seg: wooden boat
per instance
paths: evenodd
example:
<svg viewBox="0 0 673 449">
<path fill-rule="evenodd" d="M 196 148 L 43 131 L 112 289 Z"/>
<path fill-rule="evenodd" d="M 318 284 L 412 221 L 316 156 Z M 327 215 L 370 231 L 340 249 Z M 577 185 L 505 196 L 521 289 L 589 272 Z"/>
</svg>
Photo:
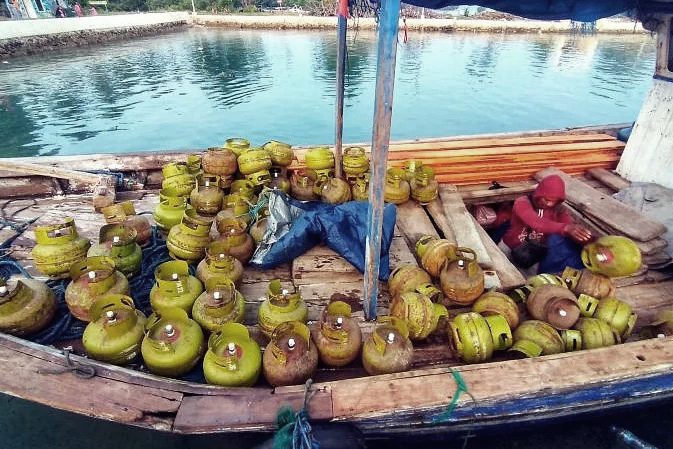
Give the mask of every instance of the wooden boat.
<svg viewBox="0 0 673 449">
<path fill-rule="evenodd" d="M 444 435 L 524 422 L 534 422 L 643 404 L 673 397 L 673 336 L 640 340 L 634 337 L 630 342 L 605 348 L 517 360 L 496 359 L 492 362 L 470 365 L 459 362 L 441 339 L 417 344 L 411 371 L 367 377 L 359 363 L 337 370 L 321 368 L 313 380 L 308 408 L 311 420 L 354 423 L 366 436 L 390 438 L 397 434 Z M 239 388 L 234 389 L 160 377 L 138 370 L 105 364 L 81 357 L 77 341 L 60 342 L 57 348 L 45 346 L 0 333 L 0 392 L 99 419 L 183 434 L 273 431 L 277 409 L 288 404 L 299 410 L 305 399 L 304 386 Z M 158 152 L 141 154 L 46 157 L 35 160 L 3 160 L 0 168 L 22 170 L 0 172 L 0 195 L 3 199 L 4 219 L 15 223 L 32 222 L 26 229 L 3 228 L 1 237 L 8 252 L 33 274 L 30 251 L 33 246 L 33 227 L 69 216 L 75 218 L 81 235 L 94 239 L 103 219 L 92 209 L 90 193 L 79 193 L 98 181 L 97 174 L 83 173 L 73 177 L 72 170 L 105 170 L 120 174 L 139 190 L 117 191 L 117 200 L 132 199 L 138 211 L 151 211 L 156 204 L 162 164 L 186 158 L 186 152 Z M 470 150 L 479 160 L 479 151 L 517 147 L 538 147 L 531 154 L 545 154 L 552 159 L 540 163 L 550 165 L 556 150 L 551 145 L 573 145 L 577 151 L 596 150 L 587 143 L 606 142 L 621 155 L 622 172 L 631 172 L 629 148 L 647 140 L 641 134 L 648 130 L 648 140 L 666 142 L 670 159 L 670 111 L 661 99 L 673 90 L 670 79 L 657 81 L 625 150 L 614 138 L 619 126 L 408 141 L 392 144 L 389 152 L 406 151 L 415 145 L 438 148 Z M 295 284 L 309 304 L 309 320 L 316 320 L 325 303 L 334 298 L 348 301 L 355 309 L 364 333 L 371 332 L 372 323 L 365 322 L 361 304 L 363 275 L 326 247 L 319 246 L 290 263 L 268 271 L 247 268 L 240 288 L 247 300 L 246 321 L 253 335 L 264 343 L 254 322 L 269 279 Z M 410 247 L 421 234 L 447 235 L 453 230 L 442 207 L 435 203 L 425 207 L 410 202 L 398 208 L 398 221 L 391 251 L 391 264 L 416 263 Z M 617 296 L 630 304 L 639 315 L 637 329 L 650 322 L 658 310 L 673 306 L 673 283 L 666 274 L 652 271 L 620 281 Z M 465 203 L 506 201 L 531 190 L 535 184 L 530 176 L 541 168 L 537 166 L 502 180 L 506 190 L 488 190 L 488 185 L 468 182 L 457 190 Z M 519 285 L 524 281 L 484 233 L 476 229 L 491 260 L 492 279 L 505 289 Z M 618 159 L 608 161 L 586 160 L 569 170 L 577 176 L 576 180 L 599 194 L 611 192 L 610 187 L 585 176 L 588 169 L 616 169 Z M 462 393 L 448 419 L 437 420 L 458 393 L 458 379 L 462 378 L 470 395 Z M 384 313 L 390 298 L 382 284 L 377 307 Z M 660 37 L 667 46 L 671 36 L 669 16 Z M 78 369 L 91 369 L 93 376 L 78 376 Z M 623 184 L 625 180 L 608 173 L 608 178 Z M 70 178 L 68 186 L 52 177 Z M 60 350 L 71 345 L 73 354 Z M 661 117 L 669 117 L 662 130 Z M 593 172 L 601 178 L 606 172 Z"/>
</svg>

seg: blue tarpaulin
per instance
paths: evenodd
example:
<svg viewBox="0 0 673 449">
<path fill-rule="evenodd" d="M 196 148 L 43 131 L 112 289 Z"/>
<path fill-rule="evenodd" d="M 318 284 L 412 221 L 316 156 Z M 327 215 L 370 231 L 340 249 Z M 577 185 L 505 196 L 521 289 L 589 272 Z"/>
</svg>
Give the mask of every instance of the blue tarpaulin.
<svg viewBox="0 0 673 449">
<path fill-rule="evenodd" d="M 254 254 L 250 264 L 259 268 L 268 269 L 293 260 L 318 244 L 323 243 L 336 252 L 363 273 L 365 266 L 366 240 L 368 226 L 367 215 L 369 203 L 365 202 L 351 202 L 335 205 L 318 202 L 303 202 L 295 200 L 280 192 L 274 191 L 269 198 L 269 213 L 267 229 L 263 239 Z M 391 204 L 385 204 L 381 246 L 379 280 L 387 280 L 390 274 L 389 259 L 389 250 L 396 220 L 396 207 Z"/>
<path fill-rule="evenodd" d="M 527 18 L 552 20 L 567 19 L 588 22 L 622 13 L 628 10 L 638 7 L 640 2 L 633 0 L 473 0 L 467 4 L 481 6 Z M 462 5 L 466 4 L 465 0 L 404 0 L 404 2 L 412 5 L 434 9 L 439 9 L 444 7 Z"/>
</svg>

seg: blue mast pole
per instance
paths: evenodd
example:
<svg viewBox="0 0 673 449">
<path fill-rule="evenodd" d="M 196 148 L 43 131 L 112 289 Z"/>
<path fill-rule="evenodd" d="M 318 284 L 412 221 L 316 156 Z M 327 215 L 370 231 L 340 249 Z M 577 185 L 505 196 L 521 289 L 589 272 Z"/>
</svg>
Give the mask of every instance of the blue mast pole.
<svg viewBox="0 0 673 449">
<path fill-rule="evenodd" d="M 345 75 L 346 53 L 347 20 L 348 14 L 348 0 L 339 0 L 337 13 L 338 19 L 338 27 L 337 36 L 338 40 L 337 55 L 337 76 L 336 80 L 337 88 L 336 114 L 335 127 L 335 176 L 340 179 L 342 171 L 342 147 L 343 125 L 344 94 L 345 90 Z"/>
<path fill-rule="evenodd" d="M 376 311 L 380 262 L 385 185 L 388 151 L 390 137 L 396 56 L 400 6 L 400 0 L 382 0 L 379 22 L 376 87 L 371 157 L 371 177 L 369 190 L 368 227 L 366 242 L 363 306 L 367 320 L 372 320 L 376 319 Z"/>
</svg>

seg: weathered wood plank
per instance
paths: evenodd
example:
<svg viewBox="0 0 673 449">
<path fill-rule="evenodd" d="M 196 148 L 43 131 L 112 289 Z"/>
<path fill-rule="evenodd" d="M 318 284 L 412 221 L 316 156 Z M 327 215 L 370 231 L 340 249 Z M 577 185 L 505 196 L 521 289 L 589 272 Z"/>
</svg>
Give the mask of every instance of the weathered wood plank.
<svg viewBox="0 0 673 449">
<path fill-rule="evenodd" d="M 493 263 L 487 251 L 486 250 L 472 219 L 472 215 L 467 210 L 457 189 L 453 186 L 441 185 L 439 193 L 444 210 L 444 213 L 455 236 L 458 247 L 466 247 L 471 249 L 475 252 L 478 263 L 485 267 L 492 267 Z"/>
<path fill-rule="evenodd" d="M 437 231 L 422 207 L 414 201 L 409 201 L 397 206 L 397 225 L 404 237 L 409 247 L 414 248 L 417 241 L 424 235 L 430 235 L 434 237 L 439 238 Z"/>
<path fill-rule="evenodd" d="M 0 179 L 0 198 L 29 197 L 36 196 L 53 195 L 58 193 L 57 185 L 54 180 L 46 177 L 24 177 L 22 178 L 10 178 Z"/>
<path fill-rule="evenodd" d="M 666 372 L 673 368 L 673 339 L 669 338 L 662 340 L 651 340 L 629 343 L 612 347 L 560 354 L 532 359 L 506 361 L 456 367 L 477 401 L 515 399 L 521 395 L 540 394 L 550 394 L 616 380 Z M 387 414 L 419 407 L 446 406 L 456 390 L 456 381 L 446 368 L 437 368 L 323 384 L 331 387 L 332 393 L 334 418 L 354 417 L 373 414 Z M 470 401 L 469 397 L 462 396 L 457 403 L 464 404 Z"/>
<path fill-rule="evenodd" d="M 129 424 L 142 424 L 148 415 L 169 416 L 177 411 L 182 397 L 181 393 L 167 392 L 153 388 L 130 384 L 96 376 L 89 379 L 80 378 L 69 372 L 58 374 L 49 374 L 65 369 L 65 361 L 52 362 L 15 351 L 0 345 L 0 370 L 4 373 L 0 378 L 0 389 L 4 393 L 24 399 L 38 402 L 49 406 L 82 414 Z"/>
<path fill-rule="evenodd" d="M 503 290 L 507 290 L 519 287 L 525 284 L 526 280 L 521 273 L 511 262 L 490 237 L 486 231 L 479 225 L 473 217 L 474 224 L 480 236 L 485 248 L 491 259 L 493 264 L 493 268 L 496 272 Z"/>
<path fill-rule="evenodd" d="M 566 203 L 564 206 L 575 222 L 584 226 L 587 227 L 594 236 L 600 237 L 614 233 L 605 228 L 605 224 L 594 222 L 591 218 L 586 216 L 570 205 Z M 640 250 L 643 255 L 651 255 L 659 252 L 668 247 L 668 242 L 662 238 L 658 237 L 646 242 L 642 242 L 637 240 L 633 240 Z"/>
<path fill-rule="evenodd" d="M 477 190 L 463 190 L 459 188 L 458 190 L 463 200 L 466 205 L 475 204 L 480 204 L 497 203 L 507 201 L 513 201 L 521 196 L 531 194 L 537 186 L 537 182 L 533 181 L 521 181 L 511 183 L 498 189 L 489 190 L 489 186 L 485 186 Z"/>
<path fill-rule="evenodd" d="M 624 234 L 632 238 L 642 241 L 648 241 L 661 235 L 667 230 L 664 225 L 641 214 L 634 209 L 606 195 L 601 194 L 585 184 L 572 178 L 558 169 L 550 168 L 536 173 L 535 178 L 540 180 L 547 176 L 554 174 L 561 176 L 566 184 L 566 198 L 569 203 L 584 213 L 610 225 L 611 227 L 619 230 Z"/>
<path fill-rule="evenodd" d="M 430 215 L 441 232 L 444 239 L 448 240 L 456 245 L 456 237 L 450 223 L 445 214 L 441 200 L 437 198 L 426 206 L 427 211 Z"/>
<path fill-rule="evenodd" d="M 173 427 L 175 431 L 183 433 L 206 433 L 244 428 L 248 430 L 273 430 L 277 410 L 283 406 L 290 406 L 296 411 L 302 408 L 304 395 L 303 391 L 287 391 L 264 389 L 248 389 L 244 400 L 240 397 L 219 396 L 195 397 L 185 397 L 177 413 Z M 312 420 L 328 420 L 333 417 L 331 393 L 328 387 L 312 387 L 313 392 L 308 405 L 308 412 Z"/>
<path fill-rule="evenodd" d="M 603 169 L 599 168 L 595 168 L 587 171 L 587 175 L 599 181 L 606 186 L 616 192 L 628 187 L 632 184 L 629 181 L 614 173 L 610 171 Z"/>
</svg>

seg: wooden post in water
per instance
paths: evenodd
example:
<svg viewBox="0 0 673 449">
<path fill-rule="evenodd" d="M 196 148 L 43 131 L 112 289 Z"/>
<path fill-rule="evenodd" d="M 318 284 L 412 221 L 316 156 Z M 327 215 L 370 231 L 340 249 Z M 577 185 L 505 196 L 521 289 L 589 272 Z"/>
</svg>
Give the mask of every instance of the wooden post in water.
<svg viewBox="0 0 673 449">
<path fill-rule="evenodd" d="M 398 27 L 400 7 L 400 0 L 382 0 L 379 25 L 375 103 L 371 157 L 371 176 L 369 192 L 368 222 L 369 226 L 366 241 L 363 308 L 367 319 L 373 321 L 376 317 L 376 312 L 383 217 L 385 184 L 392 112 Z"/>
<path fill-rule="evenodd" d="M 337 55 L 337 75 L 336 79 L 337 89 L 336 109 L 335 132 L 335 176 L 340 179 L 342 172 L 342 148 L 343 126 L 344 93 L 345 89 L 345 74 L 346 52 L 347 21 L 348 13 L 348 0 L 339 0 L 339 4 L 337 13 L 338 17 L 338 29 L 337 36 L 338 40 Z"/>
</svg>

